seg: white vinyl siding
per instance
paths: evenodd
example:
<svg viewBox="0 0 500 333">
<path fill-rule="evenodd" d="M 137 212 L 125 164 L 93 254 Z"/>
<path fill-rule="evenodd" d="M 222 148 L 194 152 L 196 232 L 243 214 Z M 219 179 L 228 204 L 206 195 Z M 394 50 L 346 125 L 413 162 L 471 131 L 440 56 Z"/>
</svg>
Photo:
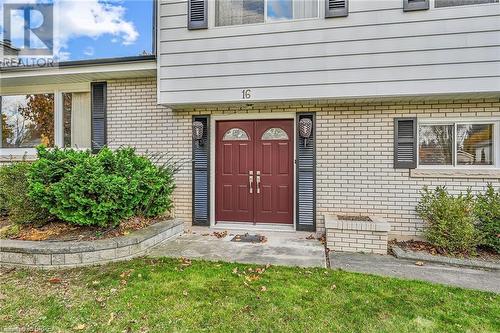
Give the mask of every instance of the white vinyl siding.
<svg viewBox="0 0 500 333">
<path fill-rule="evenodd" d="M 463 7 L 449 7 L 408 13 L 402 12 L 402 0 L 369 1 L 353 0 L 349 2 L 349 17 L 324 19 L 324 6 L 320 4 L 320 17 L 316 19 L 221 27 L 216 27 L 214 8 L 209 8 L 209 29 L 194 32 L 187 30 L 186 7 L 184 2 L 162 0 L 160 6 L 160 13 L 158 82 L 160 103 L 172 105 L 185 104 L 338 98 L 443 94 L 455 93 L 500 92 L 500 5 L 497 3 Z M 252 97 L 248 100 L 241 99 L 243 89 L 250 89 Z"/>
</svg>

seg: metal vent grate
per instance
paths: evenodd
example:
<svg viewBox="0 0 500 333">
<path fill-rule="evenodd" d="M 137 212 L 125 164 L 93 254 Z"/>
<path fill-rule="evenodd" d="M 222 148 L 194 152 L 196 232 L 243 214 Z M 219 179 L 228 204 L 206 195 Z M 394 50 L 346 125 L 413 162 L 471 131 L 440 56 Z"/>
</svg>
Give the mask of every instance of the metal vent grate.
<svg viewBox="0 0 500 333">
<path fill-rule="evenodd" d="M 329 0 L 328 3 L 328 8 L 330 9 L 334 9 L 345 8 L 346 6 L 346 0 Z"/>
<path fill-rule="evenodd" d="M 205 17 L 205 1 L 203 0 L 191 0 L 190 4 L 191 10 L 191 21 L 204 21 Z"/>
</svg>

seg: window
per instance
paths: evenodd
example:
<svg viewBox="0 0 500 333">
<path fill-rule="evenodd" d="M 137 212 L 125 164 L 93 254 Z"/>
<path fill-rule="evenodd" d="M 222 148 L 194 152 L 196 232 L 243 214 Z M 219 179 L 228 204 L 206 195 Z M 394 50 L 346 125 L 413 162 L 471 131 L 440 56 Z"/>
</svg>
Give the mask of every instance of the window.
<svg viewBox="0 0 500 333">
<path fill-rule="evenodd" d="M 441 123 L 423 123 L 419 124 L 418 133 L 418 162 L 420 166 L 446 166 L 450 167 L 463 166 L 494 166 L 500 162 L 496 162 L 500 153 L 499 136 L 498 132 L 499 128 L 499 124 L 496 120 L 492 122 L 463 122 Z"/>
<path fill-rule="evenodd" d="M 317 0 L 216 0 L 216 26 L 223 26 L 270 22 L 299 19 L 311 18 L 315 18 L 319 16 L 319 8 Z"/>
<path fill-rule="evenodd" d="M 453 165 L 453 152 L 452 148 L 453 142 L 453 125 L 421 125 L 419 129 L 419 165 Z"/>
<path fill-rule="evenodd" d="M 53 148 L 55 139 L 54 126 L 54 94 L 34 94 L 32 95 L 3 96 L 1 100 L 1 141 L 0 148 L 33 148 L 41 144 Z"/>
<path fill-rule="evenodd" d="M 30 94 L 1 96 L 0 101 L 0 131 L 0 154 L 14 154 L 34 153 L 34 148 L 42 144 L 48 147 L 58 147 L 91 148 L 91 117 L 90 92 L 60 93 L 50 93 Z"/>
<path fill-rule="evenodd" d="M 493 148 L 494 144 L 493 139 L 493 124 L 459 124 L 457 127 L 457 165 L 494 165 L 493 158 Z"/>
<path fill-rule="evenodd" d="M 223 137 L 223 141 L 242 140 L 249 140 L 249 138 L 246 132 L 243 130 L 239 128 L 234 128 L 227 130 Z"/>
<path fill-rule="evenodd" d="M 470 5 L 478 4 L 491 3 L 497 3 L 500 1 L 498 0 L 435 0 L 435 6 L 436 8 L 447 7 L 457 6 Z"/>
<path fill-rule="evenodd" d="M 288 140 L 289 138 L 287 134 L 283 129 L 279 128 L 270 128 L 263 133 L 261 140 Z"/>
<path fill-rule="evenodd" d="M 90 97 L 90 93 L 63 93 L 63 122 L 64 126 L 63 130 L 64 144 L 63 142 L 64 147 L 81 148 L 91 148 L 91 120 Z"/>
</svg>

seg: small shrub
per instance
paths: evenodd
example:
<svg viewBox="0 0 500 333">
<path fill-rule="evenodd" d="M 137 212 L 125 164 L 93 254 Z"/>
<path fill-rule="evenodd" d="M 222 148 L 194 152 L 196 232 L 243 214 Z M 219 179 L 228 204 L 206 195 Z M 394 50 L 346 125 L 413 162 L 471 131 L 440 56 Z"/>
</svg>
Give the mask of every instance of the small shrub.
<svg viewBox="0 0 500 333">
<path fill-rule="evenodd" d="M 424 232 L 427 239 L 430 243 L 448 252 L 455 253 L 473 253 L 480 242 L 480 235 L 475 226 L 474 205 L 474 198 L 469 190 L 466 195 L 462 194 L 456 196 L 450 195 L 447 191 L 445 187 L 437 187 L 434 191 L 424 188 L 420 202 L 417 206 L 416 210 L 420 217 L 427 223 L 427 227 Z"/>
<path fill-rule="evenodd" d="M 49 210 L 51 214 L 66 222 L 79 225 L 115 226 L 125 219 L 138 215 L 150 217 L 161 215 L 172 208 L 172 193 L 175 187 L 174 182 L 174 175 L 175 169 L 170 163 L 158 167 L 148 158 L 137 155 L 133 148 L 121 148 L 115 151 L 105 148 L 96 155 L 92 155 L 89 151 L 78 151 L 71 149 L 54 149 L 50 151 L 40 146 L 38 150 L 39 160 L 34 163 L 30 176 L 30 195 L 36 203 Z"/>
<path fill-rule="evenodd" d="M 29 189 L 28 175 L 31 165 L 25 162 L 20 162 L 6 166 L 0 167 L 0 196 L 3 201 L 4 208 L 8 214 L 10 222 L 17 224 L 27 224 L 31 223 L 38 224 L 45 224 L 49 219 L 49 214 L 47 210 L 34 203 L 30 198 L 28 193 Z"/>
<path fill-rule="evenodd" d="M 479 221 L 478 228 L 483 234 L 484 238 L 482 244 L 494 250 L 498 253 L 500 253 L 500 193 L 496 192 L 492 184 L 489 184 L 486 192 L 477 196 L 475 211 Z"/>
</svg>

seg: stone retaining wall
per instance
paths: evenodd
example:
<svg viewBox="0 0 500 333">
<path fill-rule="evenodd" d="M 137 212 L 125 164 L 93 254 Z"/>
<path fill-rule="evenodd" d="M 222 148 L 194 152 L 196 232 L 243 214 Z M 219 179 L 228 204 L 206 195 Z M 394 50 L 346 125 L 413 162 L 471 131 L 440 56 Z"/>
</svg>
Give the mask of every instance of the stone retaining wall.
<svg viewBox="0 0 500 333">
<path fill-rule="evenodd" d="M 183 231 L 183 221 L 175 219 L 155 224 L 126 236 L 102 240 L 77 242 L 77 241 L 62 242 L 40 241 L 0 240 L 0 266 L 13 266 L 47 268 L 65 268 L 103 264 L 108 262 L 125 260 L 146 254 L 149 249 L 162 242 L 180 235 Z"/>
<path fill-rule="evenodd" d="M 387 254 L 388 244 L 388 233 L 391 229 L 390 225 L 383 219 L 370 216 L 371 221 L 352 221 L 340 220 L 334 215 L 326 215 L 325 221 L 327 246 L 330 250 L 344 252 L 361 252 L 368 253 Z"/>
</svg>

